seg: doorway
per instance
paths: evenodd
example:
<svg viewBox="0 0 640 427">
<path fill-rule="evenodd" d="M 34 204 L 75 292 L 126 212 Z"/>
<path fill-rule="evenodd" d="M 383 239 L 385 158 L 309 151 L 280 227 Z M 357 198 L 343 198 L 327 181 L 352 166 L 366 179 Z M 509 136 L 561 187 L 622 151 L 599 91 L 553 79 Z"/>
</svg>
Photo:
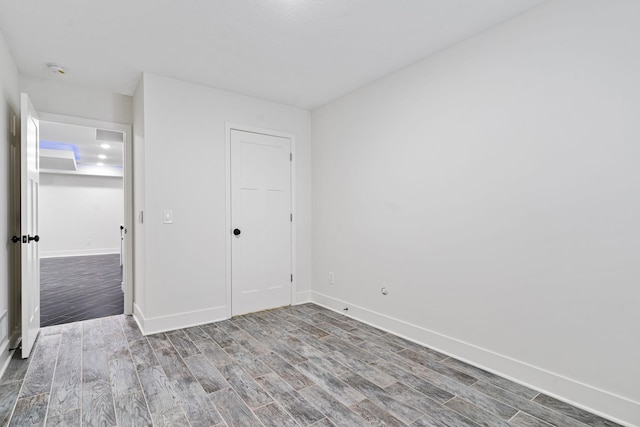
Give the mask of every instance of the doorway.
<svg viewBox="0 0 640 427">
<path fill-rule="evenodd" d="M 230 305 L 233 316 L 292 304 L 294 288 L 293 265 L 294 218 L 292 197 L 294 193 L 292 183 L 294 139 L 291 135 L 237 127 L 228 127 L 230 216 L 231 282 Z"/>
<path fill-rule="evenodd" d="M 40 178 L 39 220 L 40 224 L 40 320 L 43 327 L 131 312 L 130 259 L 130 239 L 126 239 L 131 216 L 127 214 L 127 197 L 131 194 L 128 190 L 127 168 L 130 131 L 129 126 L 40 113 L 40 139 L 39 144 Z"/>
</svg>

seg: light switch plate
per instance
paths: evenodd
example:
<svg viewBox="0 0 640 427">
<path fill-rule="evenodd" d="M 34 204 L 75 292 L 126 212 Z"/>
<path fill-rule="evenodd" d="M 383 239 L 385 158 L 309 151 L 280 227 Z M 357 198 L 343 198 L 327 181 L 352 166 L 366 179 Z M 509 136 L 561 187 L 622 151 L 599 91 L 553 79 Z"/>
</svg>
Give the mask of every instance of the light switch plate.
<svg viewBox="0 0 640 427">
<path fill-rule="evenodd" d="M 173 222 L 173 211 L 171 210 L 165 209 L 164 212 L 163 219 L 163 223 L 166 224 L 172 224 Z"/>
</svg>

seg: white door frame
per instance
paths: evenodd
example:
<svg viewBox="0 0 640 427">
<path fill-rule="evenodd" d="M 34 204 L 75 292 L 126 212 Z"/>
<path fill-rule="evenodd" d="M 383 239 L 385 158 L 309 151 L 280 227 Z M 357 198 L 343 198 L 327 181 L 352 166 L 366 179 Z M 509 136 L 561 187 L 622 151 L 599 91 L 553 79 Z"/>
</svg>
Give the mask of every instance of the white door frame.
<svg viewBox="0 0 640 427">
<path fill-rule="evenodd" d="M 21 159 L 20 155 L 21 145 L 21 118 L 13 111 L 11 111 L 10 150 L 10 181 L 11 185 L 10 196 L 10 210 L 9 214 L 11 221 L 10 235 L 17 236 L 21 238 L 22 234 L 21 227 Z M 9 267 L 10 280 L 9 297 L 9 326 L 10 348 L 17 347 L 22 335 L 21 326 L 22 319 L 21 308 L 21 294 L 22 290 L 21 267 L 21 242 L 14 244 L 13 250 L 9 252 L 11 255 Z"/>
<path fill-rule="evenodd" d="M 295 142 L 295 134 L 252 126 L 233 123 L 225 122 L 225 150 L 226 172 L 226 218 L 225 222 L 226 234 L 225 243 L 226 247 L 225 251 L 226 257 L 226 294 L 227 318 L 232 318 L 232 282 L 231 273 L 232 269 L 231 260 L 231 244 L 232 240 L 231 217 L 231 131 L 235 130 L 267 135 L 286 138 L 290 139 L 292 157 L 290 173 L 291 193 L 291 212 L 293 215 L 293 220 L 291 224 L 291 267 L 293 278 L 291 285 L 291 304 L 295 304 L 297 276 L 296 273 L 296 239 L 297 219 L 295 209 L 295 167 L 296 163 Z"/>
<path fill-rule="evenodd" d="M 132 183 L 133 179 L 132 166 L 132 130 L 130 125 L 123 124 L 49 113 L 43 113 L 39 112 L 40 121 L 44 121 L 98 128 L 123 132 L 124 134 L 124 144 L 123 148 L 124 159 L 123 178 L 124 200 L 124 227 L 127 232 L 125 236 L 125 260 L 123 280 L 124 302 L 124 314 L 129 315 L 133 313 L 133 250 L 133 188 Z"/>
</svg>

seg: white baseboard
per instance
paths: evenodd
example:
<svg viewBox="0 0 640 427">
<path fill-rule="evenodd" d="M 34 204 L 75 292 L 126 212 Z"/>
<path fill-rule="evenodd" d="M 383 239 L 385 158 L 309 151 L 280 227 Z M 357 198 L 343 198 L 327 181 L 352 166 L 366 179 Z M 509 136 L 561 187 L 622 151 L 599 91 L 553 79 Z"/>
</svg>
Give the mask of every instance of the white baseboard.
<svg viewBox="0 0 640 427">
<path fill-rule="evenodd" d="M 40 251 L 40 258 L 56 258 L 61 257 L 84 256 L 99 255 L 120 254 L 120 248 L 104 248 L 100 249 L 91 249 L 73 250 L 51 251 Z"/>
<path fill-rule="evenodd" d="M 300 291 L 302 292 L 297 292 L 295 296 L 295 300 L 292 305 L 304 304 L 305 303 L 311 302 L 311 291 Z"/>
<path fill-rule="evenodd" d="M 17 348 L 21 340 L 20 329 L 15 329 L 10 335 L 8 340 L 6 340 L 0 344 L 0 379 L 4 374 L 9 365 L 10 361 L 14 354 L 16 350 L 8 351 L 12 348 Z"/>
<path fill-rule="evenodd" d="M 133 316 L 140 329 L 144 335 L 148 335 L 163 332 L 215 322 L 228 319 L 228 307 L 223 306 L 207 309 L 150 318 L 145 316 L 140 307 L 134 303 L 133 306 Z M 311 291 L 303 291 L 296 293 L 293 305 L 302 304 L 311 302 Z"/>
<path fill-rule="evenodd" d="M 143 335 L 147 335 L 205 324 L 228 319 L 226 306 L 216 307 L 202 310 L 180 313 L 166 316 L 150 317 L 145 317 L 138 305 L 134 303 L 134 318 L 140 328 Z"/>
<path fill-rule="evenodd" d="M 132 316 L 133 318 L 136 322 L 140 330 L 143 334 L 143 335 L 147 335 L 144 332 L 145 328 L 144 321 L 145 318 L 139 306 L 134 302 L 133 305 L 133 312 Z"/>
<path fill-rule="evenodd" d="M 310 298 L 312 302 L 422 345 L 426 346 L 475 366 L 536 390 L 610 420 L 629 427 L 640 426 L 640 403 L 526 363 L 410 323 L 316 292 L 310 291 Z M 342 310 L 348 306 L 348 313 Z"/>
<path fill-rule="evenodd" d="M 3 376 L 9 364 L 14 352 L 9 350 L 10 348 L 15 347 L 15 345 L 11 346 L 17 341 L 14 333 L 13 335 L 9 329 L 9 323 L 10 321 L 7 309 L 0 313 L 0 327 L 2 328 L 0 331 L 0 378 Z"/>
<path fill-rule="evenodd" d="M 6 339 L 4 342 L 0 343 L 0 379 L 3 376 L 8 366 L 13 355 L 14 351 L 9 351 L 10 345 L 10 340 Z"/>
</svg>

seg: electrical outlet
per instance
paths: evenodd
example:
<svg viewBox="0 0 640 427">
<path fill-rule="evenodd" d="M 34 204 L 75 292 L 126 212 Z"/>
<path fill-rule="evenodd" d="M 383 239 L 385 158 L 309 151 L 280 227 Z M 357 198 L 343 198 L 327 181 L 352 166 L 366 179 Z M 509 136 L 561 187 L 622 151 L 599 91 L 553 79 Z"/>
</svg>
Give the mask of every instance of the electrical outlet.
<svg viewBox="0 0 640 427">
<path fill-rule="evenodd" d="M 163 223 L 166 224 L 172 224 L 173 222 L 173 211 L 169 209 L 165 209 L 163 213 Z"/>
<path fill-rule="evenodd" d="M 335 274 L 333 272 L 329 272 L 328 277 L 328 281 L 329 285 L 334 285 L 335 283 Z"/>
</svg>

